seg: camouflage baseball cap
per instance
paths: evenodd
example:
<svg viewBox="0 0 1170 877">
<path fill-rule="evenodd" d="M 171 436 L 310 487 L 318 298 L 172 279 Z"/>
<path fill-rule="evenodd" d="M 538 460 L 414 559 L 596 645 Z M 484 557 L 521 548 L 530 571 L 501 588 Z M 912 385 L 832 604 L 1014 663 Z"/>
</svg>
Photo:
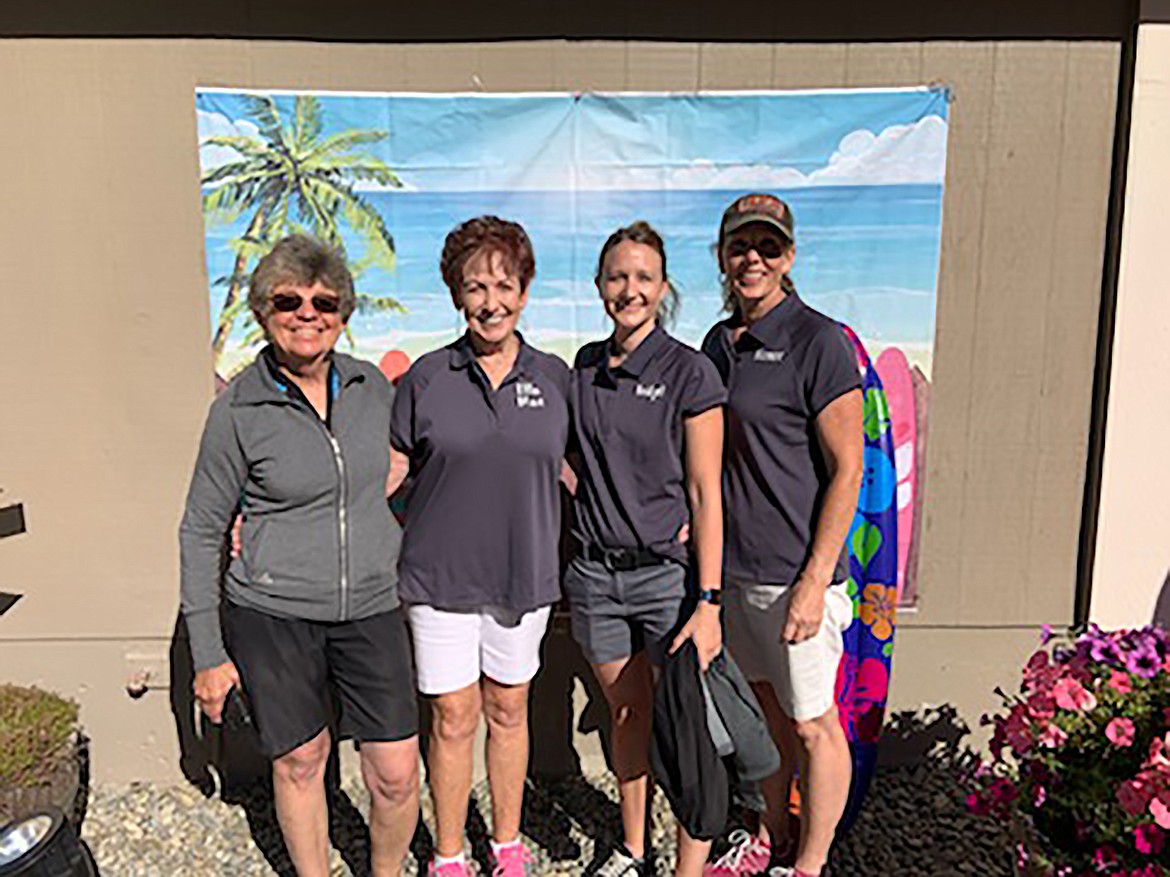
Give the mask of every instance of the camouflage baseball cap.
<svg viewBox="0 0 1170 877">
<path fill-rule="evenodd" d="M 720 239 L 749 223 L 762 222 L 773 226 L 790 241 L 794 241 L 794 221 L 791 210 L 785 202 L 773 195 L 761 193 L 754 193 L 739 197 L 724 211 L 720 232 Z"/>
</svg>

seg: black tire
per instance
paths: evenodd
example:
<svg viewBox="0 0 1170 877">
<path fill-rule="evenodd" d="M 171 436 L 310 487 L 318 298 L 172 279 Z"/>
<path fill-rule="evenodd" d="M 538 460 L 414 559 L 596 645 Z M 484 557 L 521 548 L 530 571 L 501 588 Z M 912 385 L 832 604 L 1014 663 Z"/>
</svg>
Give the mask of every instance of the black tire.
<svg viewBox="0 0 1170 877">
<path fill-rule="evenodd" d="M 73 827 L 59 810 L 53 809 L 38 812 L 9 824 L 0 830 L 0 838 L 17 825 L 39 818 L 50 819 L 50 824 L 40 841 L 19 858 L 6 864 L 0 864 L 0 877 L 97 877 L 97 870 Z"/>
</svg>

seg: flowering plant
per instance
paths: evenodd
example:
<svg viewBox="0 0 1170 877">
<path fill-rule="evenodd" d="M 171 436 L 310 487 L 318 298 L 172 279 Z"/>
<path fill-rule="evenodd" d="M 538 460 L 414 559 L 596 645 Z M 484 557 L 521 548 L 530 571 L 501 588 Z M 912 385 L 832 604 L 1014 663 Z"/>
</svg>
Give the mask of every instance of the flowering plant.
<svg viewBox="0 0 1170 877">
<path fill-rule="evenodd" d="M 1018 695 L 999 693 L 1004 702 L 1003 710 L 984 721 L 993 725 L 989 759 L 976 770 L 967 806 L 975 813 L 1007 821 L 1018 831 L 1017 866 L 1021 873 L 1062 877 L 1108 874 L 1118 877 L 1170 877 L 1170 634 L 1156 627 L 1108 632 L 1091 625 L 1084 632 L 1056 637 L 1045 627 L 1041 648 L 1028 659 Z"/>
</svg>

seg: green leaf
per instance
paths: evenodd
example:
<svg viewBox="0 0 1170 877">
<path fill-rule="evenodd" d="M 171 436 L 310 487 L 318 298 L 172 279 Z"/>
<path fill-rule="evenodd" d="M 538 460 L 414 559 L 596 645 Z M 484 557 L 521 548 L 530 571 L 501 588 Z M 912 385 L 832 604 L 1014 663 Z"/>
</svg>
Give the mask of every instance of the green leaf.
<svg viewBox="0 0 1170 877">
<path fill-rule="evenodd" d="M 852 541 L 853 552 L 863 567 L 867 567 L 870 561 L 878 552 L 882 543 L 881 531 L 874 525 L 866 522 L 858 526 L 854 534 Z"/>
<path fill-rule="evenodd" d="M 867 438 L 871 441 L 875 441 L 890 428 L 889 408 L 884 393 L 880 389 L 872 388 L 866 392 L 863 426 Z"/>
</svg>

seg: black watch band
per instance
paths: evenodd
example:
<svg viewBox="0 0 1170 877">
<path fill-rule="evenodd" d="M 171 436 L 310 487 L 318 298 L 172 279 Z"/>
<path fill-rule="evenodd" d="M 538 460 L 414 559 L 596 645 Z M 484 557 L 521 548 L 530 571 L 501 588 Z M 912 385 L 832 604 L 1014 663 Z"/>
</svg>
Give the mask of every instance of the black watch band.
<svg viewBox="0 0 1170 877">
<path fill-rule="evenodd" d="M 709 603 L 717 606 L 721 604 L 721 589 L 700 589 L 698 593 L 698 600 Z"/>
</svg>

